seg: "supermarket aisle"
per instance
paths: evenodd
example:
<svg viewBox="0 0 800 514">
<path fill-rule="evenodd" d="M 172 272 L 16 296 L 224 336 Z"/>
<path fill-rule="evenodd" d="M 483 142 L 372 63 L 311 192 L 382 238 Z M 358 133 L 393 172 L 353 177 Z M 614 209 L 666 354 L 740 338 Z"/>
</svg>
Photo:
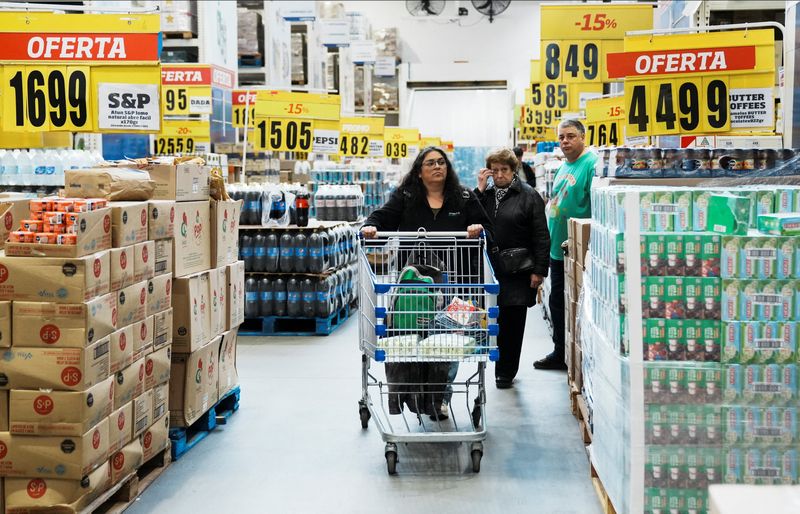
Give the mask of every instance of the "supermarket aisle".
<svg viewBox="0 0 800 514">
<path fill-rule="evenodd" d="M 240 338 L 239 369 L 242 391 L 241 409 L 223 426 L 169 468 L 128 512 L 135 514 L 154 512 L 187 513 L 219 512 L 318 513 L 427 512 L 446 513 L 593 513 L 601 511 L 589 478 L 588 464 L 576 423 L 569 411 L 564 373 L 534 371 L 531 362 L 547 351 L 546 331 L 538 310 L 529 317 L 522 369 L 514 390 L 498 391 L 492 379 L 488 392 L 488 437 L 480 475 L 471 472 L 465 447 L 401 448 L 397 476 L 387 476 L 383 443 L 374 426 L 362 432 L 356 407 L 360 392 L 360 355 L 357 348 L 357 324 L 354 318 L 328 338 Z"/>
</svg>

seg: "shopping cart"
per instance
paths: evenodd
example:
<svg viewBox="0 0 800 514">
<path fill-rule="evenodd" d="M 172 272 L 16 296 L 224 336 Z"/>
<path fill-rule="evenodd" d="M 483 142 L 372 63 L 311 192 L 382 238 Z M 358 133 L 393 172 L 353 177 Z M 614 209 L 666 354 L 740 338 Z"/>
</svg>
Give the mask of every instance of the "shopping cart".
<svg viewBox="0 0 800 514">
<path fill-rule="evenodd" d="M 486 432 L 485 391 L 485 369 L 487 361 L 497 361 L 499 355 L 496 343 L 498 310 L 496 302 L 499 286 L 488 258 L 485 238 L 468 239 L 464 232 L 379 232 L 375 239 L 361 239 L 359 262 L 360 348 L 362 352 L 362 396 L 358 406 L 363 429 L 373 417 L 383 439 L 388 472 L 393 475 L 396 470 L 398 443 L 468 443 L 473 471 L 479 472 Z M 465 380 L 454 380 L 453 365 L 470 362 L 469 375 Z M 385 378 L 377 378 L 370 370 L 372 361 L 385 363 Z M 436 408 L 451 395 L 448 419 L 441 419 Z M 418 280 L 408 280 L 408 275 L 417 276 Z M 471 363 L 478 364 L 473 373 Z"/>
</svg>

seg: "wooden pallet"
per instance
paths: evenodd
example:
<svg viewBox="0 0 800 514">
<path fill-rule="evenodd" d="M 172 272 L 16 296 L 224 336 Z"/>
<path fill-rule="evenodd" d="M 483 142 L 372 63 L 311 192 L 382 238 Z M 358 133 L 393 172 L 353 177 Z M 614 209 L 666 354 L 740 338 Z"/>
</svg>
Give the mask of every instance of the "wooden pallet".
<svg viewBox="0 0 800 514">
<path fill-rule="evenodd" d="M 588 445 L 592 443 L 592 431 L 589 422 L 588 408 L 585 399 L 582 394 L 578 394 L 577 399 L 578 409 L 580 413 L 579 421 L 584 444 Z"/>
<path fill-rule="evenodd" d="M 254 54 L 239 54 L 238 59 L 238 67 L 253 67 L 255 68 L 262 67 L 264 63 L 262 55 L 258 53 Z"/>
<path fill-rule="evenodd" d="M 172 445 L 172 460 L 176 461 L 205 438 L 219 425 L 225 424 L 230 416 L 239 409 L 240 395 L 240 387 L 236 386 L 222 396 L 214 406 L 207 411 L 189 427 L 178 427 L 170 428 L 169 435 Z"/>
<path fill-rule="evenodd" d="M 580 423 L 581 419 L 581 414 L 578 403 L 578 397 L 582 395 L 575 385 L 571 383 L 569 383 L 570 406 L 572 414 Z"/>
<path fill-rule="evenodd" d="M 193 39 L 197 35 L 190 31 L 168 31 L 162 32 L 164 39 Z"/>
<path fill-rule="evenodd" d="M 598 474 L 593 464 L 590 464 L 590 474 L 594 488 L 600 502 L 604 514 L 616 514 L 616 511 L 612 502 L 606 491 Z"/>
<path fill-rule="evenodd" d="M 148 461 L 142 464 L 138 470 L 124 478 L 110 489 L 101 495 L 80 512 L 80 514 L 120 514 L 133 504 L 136 500 L 169 466 L 172 461 L 171 456 L 171 446 L 168 440 L 166 448 L 154 456 Z"/>
</svg>

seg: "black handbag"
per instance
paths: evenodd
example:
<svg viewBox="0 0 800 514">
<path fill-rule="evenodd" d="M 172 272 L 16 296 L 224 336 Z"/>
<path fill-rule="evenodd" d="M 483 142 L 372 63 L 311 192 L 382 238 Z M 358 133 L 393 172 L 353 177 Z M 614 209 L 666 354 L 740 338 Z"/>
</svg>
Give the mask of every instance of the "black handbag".
<svg viewBox="0 0 800 514">
<path fill-rule="evenodd" d="M 535 266 L 535 264 L 528 248 L 511 248 L 500 251 L 498 255 L 498 271 L 506 275 L 522 273 L 531 273 Z"/>
</svg>

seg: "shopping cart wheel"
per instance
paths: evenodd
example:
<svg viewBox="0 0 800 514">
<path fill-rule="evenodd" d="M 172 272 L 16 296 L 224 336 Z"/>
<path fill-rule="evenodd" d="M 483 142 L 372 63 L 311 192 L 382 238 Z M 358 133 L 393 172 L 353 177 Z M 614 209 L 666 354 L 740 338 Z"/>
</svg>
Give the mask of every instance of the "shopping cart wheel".
<svg viewBox="0 0 800 514">
<path fill-rule="evenodd" d="M 368 428 L 368 424 L 371 417 L 371 415 L 367 407 L 360 407 L 359 412 L 361 423 L 362 429 L 366 429 Z"/>
<path fill-rule="evenodd" d="M 396 474 L 397 452 L 392 450 L 385 451 L 385 456 L 387 464 L 387 468 L 388 474 L 392 475 Z"/>
<path fill-rule="evenodd" d="M 482 450 L 477 449 L 473 449 L 471 453 L 472 466 L 473 472 L 478 473 L 480 472 L 481 461 L 483 453 Z"/>
</svg>

